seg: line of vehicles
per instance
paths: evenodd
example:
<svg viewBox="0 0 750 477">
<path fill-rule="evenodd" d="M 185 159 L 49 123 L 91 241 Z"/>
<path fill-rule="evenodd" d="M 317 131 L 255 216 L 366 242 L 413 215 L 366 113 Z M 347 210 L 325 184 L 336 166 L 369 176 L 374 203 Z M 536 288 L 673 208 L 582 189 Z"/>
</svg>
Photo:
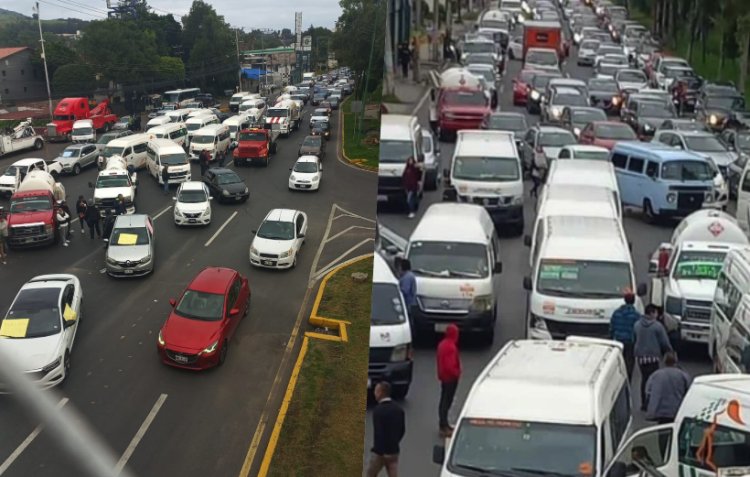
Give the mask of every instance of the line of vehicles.
<svg viewBox="0 0 750 477">
<path fill-rule="evenodd" d="M 407 157 L 414 157 L 424 173 L 437 167 L 428 165 L 424 136 L 456 141 L 443 175 L 443 202 L 430 205 L 406 239 L 379 223 L 370 346 L 369 384 L 385 379 L 393 383 L 398 398 L 407 395 L 412 376 L 412 340 L 431 338 L 452 323 L 490 345 L 500 305 L 495 292 L 502 269 L 499 232 L 523 236 L 532 273 L 522 279 L 526 295 L 526 339 L 507 342 L 475 380 L 462 407 L 452 439 L 434 448 L 433 461 L 441 466 L 440 476 L 507 475 L 675 476 L 743 475 L 750 471 L 750 430 L 745 416 L 750 412 L 750 361 L 748 202 L 743 187 L 748 171 L 744 140 L 744 100 L 733 85 L 713 84 L 701 79 L 684 61 L 662 52 L 644 27 L 628 19 L 627 10 L 607 0 L 493 1 L 478 17 L 476 28 L 458 42 L 461 64 L 432 75 L 429 131 L 410 116 L 383 115 L 378 201 L 404 201 L 401 178 Z M 632 291 L 642 313 L 645 299 L 664 308 L 666 325 L 696 350 L 705 345 L 718 374 L 695 378 L 674 422 L 633 432 L 633 402 L 620 344 L 609 341 L 609 322 L 625 291 Z M 622 223 L 624 208 L 640 210 L 646 223 L 681 219 L 668 243 L 661 244 L 650 257 L 648 283 L 637 283 L 631 246 Z M 512 101 L 543 120 L 530 128 L 523 114 L 495 110 L 498 82 L 508 57 L 525 65 L 513 82 Z M 405 308 L 393 273 L 400 258 L 408 258 L 417 280 L 417 307 Z M 523 181 L 541 168 L 545 181 L 538 194 L 534 224 L 523 224 Z M 586 82 L 562 74 L 562 62 L 576 54 L 578 65 L 594 67 L 595 76 Z M 725 212 L 731 198 L 737 198 L 736 218 Z"/>
</svg>

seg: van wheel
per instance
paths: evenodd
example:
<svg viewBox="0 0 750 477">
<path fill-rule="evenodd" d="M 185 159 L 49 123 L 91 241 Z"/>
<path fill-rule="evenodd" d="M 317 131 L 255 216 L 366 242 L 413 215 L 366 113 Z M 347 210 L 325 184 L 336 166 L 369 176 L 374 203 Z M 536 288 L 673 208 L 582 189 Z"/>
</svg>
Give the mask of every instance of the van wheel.
<svg viewBox="0 0 750 477">
<path fill-rule="evenodd" d="M 651 224 L 655 223 L 657 218 L 649 199 L 645 199 L 643 206 L 643 216 L 645 222 Z"/>
<path fill-rule="evenodd" d="M 405 398 L 408 393 L 409 389 L 409 384 L 405 384 L 407 385 L 402 385 L 394 386 L 392 390 L 392 395 L 394 399 L 401 400 Z"/>
<path fill-rule="evenodd" d="M 34 148 L 37 150 L 41 150 L 44 144 L 44 143 L 41 139 L 37 139 L 34 143 Z"/>
</svg>

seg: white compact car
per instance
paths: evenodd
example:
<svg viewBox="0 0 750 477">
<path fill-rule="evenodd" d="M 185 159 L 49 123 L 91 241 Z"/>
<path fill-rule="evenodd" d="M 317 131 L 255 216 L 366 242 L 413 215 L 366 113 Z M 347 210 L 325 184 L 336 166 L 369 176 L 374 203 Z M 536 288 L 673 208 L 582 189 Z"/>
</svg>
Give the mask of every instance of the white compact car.
<svg viewBox="0 0 750 477">
<path fill-rule="evenodd" d="M 211 223 L 212 211 L 210 202 L 212 199 L 207 186 L 203 182 L 197 181 L 190 181 L 181 184 L 178 189 L 175 197 L 174 214 L 174 222 L 176 226 L 190 225 L 207 225 Z"/>
<path fill-rule="evenodd" d="M 22 372 L 40 388 L 45 389 L 58 385 L 66 378 L 70 371 L 70 357 L 81 316 L 82 287 L 78 278 L 72 274 L 39 275 L 23 285 L 11 304 L 10 309 L 0 323 L 0 348 L 9 355 L 14 357 Z M 0 383 L 0 392 L 9 392 Z"/>
<path fill-rule="evenodd" d="M 249 253 L 250 263 L 255 266 L 270 268 L 284 269 L 296 266 L 298 254 L 304 242 L 307 228 L 307 217 L 305 213 L 297 210 L 287 209 L 272 209 L 266 216 L 258 230 L 252 231 L 255 236 L 251 244 Z"/>
<path fill-rule="evenodd" d="M 288 185 L 288 189 L 299 190 L 311 190 L 318 191 L 322 175 L 322 165 L 318 156 L 309 155 L 305 155 L 298 158 L 294 165 L 290 170 L 292 171 L 289 178 Z"/>
</svg>

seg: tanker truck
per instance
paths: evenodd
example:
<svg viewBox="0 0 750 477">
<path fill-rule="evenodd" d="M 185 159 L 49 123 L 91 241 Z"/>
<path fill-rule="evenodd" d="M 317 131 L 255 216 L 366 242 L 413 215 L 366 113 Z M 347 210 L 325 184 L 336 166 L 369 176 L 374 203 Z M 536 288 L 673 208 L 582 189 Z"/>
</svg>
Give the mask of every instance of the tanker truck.
<svg viewBox="0 0 750 477">
<path fill-rule="evenodd" d="M 65 190 L 62 184 L 56 181 L 51 174 L 43 170 L 33 170 L 28 172 L 16 190 L 11 197 L 8 221 L 8 245 L 13 248 L 48 245 L 58 241 L 58 227 L 55 218 L 58 201 L 65 200 Z"/>
</svg>

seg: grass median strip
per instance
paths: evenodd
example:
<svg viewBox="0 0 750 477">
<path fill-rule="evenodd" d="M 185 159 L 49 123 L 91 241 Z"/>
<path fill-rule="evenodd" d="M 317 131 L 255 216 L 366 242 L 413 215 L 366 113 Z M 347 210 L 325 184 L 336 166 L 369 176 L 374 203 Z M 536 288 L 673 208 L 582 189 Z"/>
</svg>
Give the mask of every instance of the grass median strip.
<svg viewBox="0 0 750 477">
<path fill-rule="evenodd" d="M 351 111 L 353 100 L 350 96 L 342 103 L 343 139 L 343 144 L 342 144 L 344 155 L 351 161 L 371 169 L 378 169 L 379 144 L 375 141 L 378 137 L 380 128 L 380 120 L 372 118 L 363 118 L 359 136 L 356 135 L 356 129 L 358 117 L 361 113 L 355 113 Z M 368 101 L 368 104 L 377 104 L 373 101 Z"/>
<path fill-rule="evenodd" d="M 366 401 L 365 383 L 368 369 L 371 291 L 373 260 L 370 256 L 340 269 L 321 285 L 325 287 L 316 313 L 319 317 L 348 322 L 346 326 L 348 341 L 315 339 L 315 334 L 306 335 L 306 353 L 296 379 L 296 384 L 275 449 L 268 476 L 273 477 L 296 477 L 323 475 L 332 477 L 361 475 Z M 352 273 L 367 273 L 367 279 L 361 283 L 352 279 Z"/>
</svg>

